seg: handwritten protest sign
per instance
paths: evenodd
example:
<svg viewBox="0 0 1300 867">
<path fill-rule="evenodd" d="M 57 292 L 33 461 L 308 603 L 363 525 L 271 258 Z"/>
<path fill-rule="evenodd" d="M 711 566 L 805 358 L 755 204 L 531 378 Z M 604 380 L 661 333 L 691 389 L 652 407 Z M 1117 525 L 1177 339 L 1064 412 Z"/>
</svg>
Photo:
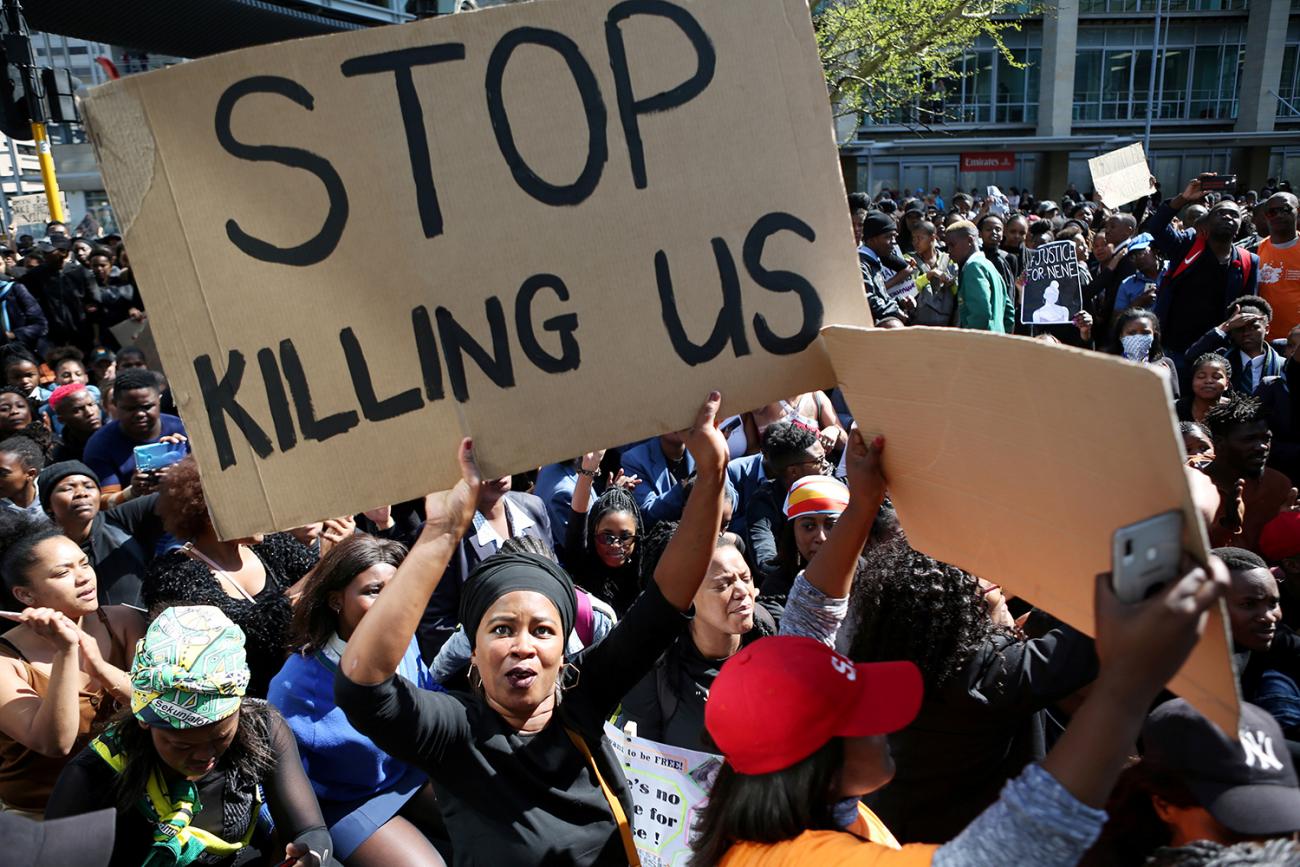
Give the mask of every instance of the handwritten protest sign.
<svg viewBox="0 0 1300 867">
<path fill-rule="evenodd" d="M 238 51 L 108 83 L 90 93 L 85 108 L 104 177 L 199 464 L 217 532 L 228 539 L 415 497 L 456 480 L 455 441 L 472 434 L 484 472 L 493 477 L 686 426 L 709 389 L 720 388 L 729 414 L 834 381 L 816 332 L 827 322 L 869 323 L 814 34 L 805 0 L 564 0 L 522 5 Z M 737 159 L 734 142 L 762 141 Z"/>
<path fill-rule="evenodd" d="M 1096 193 L 1106 207 L 1115 208 L 1149 195 L 1154 189 L 1151 180 L 1151 175 L 1142 144 L 1136 143 L 1088 160 L 1088 164 Z"/>
<path fill-rule="evenodd" d="M 12 197 L 8 199 L 11 215 L 11 223 L 20 229 L 25 228 L 38 227 L 43 230 L 50 219 L 49 202 L 45 194 L 33 194 Z M 66 194 L 60 193 L 63 202 L 65 213 L 67 209 Z"/>
<path fill-rule="evenodd" d="M 715 776 L 722 763 L 721 757 L 712 754 L 679 748 L 624 734 L 607 722 L 604 733 L 619 757 L 632 795 L 633 813 L 630 818 L 633 836 L 643 867 L 667 867 L 686 864 L 690 856 L 689 839 L 699 813 L 704 807 Z"/>
<path fill-rule="evenodd" d="M 1024 271 L 1025 285 L 1021 317 L 1024 324 L 1036 325 L 1069 323 L 1082 309 L 1082 270 L 1076 255 L 1075 243 L 1071 239 L 1047 243 L 1029 251 Z"/>
<path fill-rule="evenodd" d="M 1116 529 L 1173 509 L 1184 512 L 1184 548 L 1203 561 L 1208 545 L 1184 475 L 1183 452 L 1162 369 L 1122 361 L 1111 356 L 1014 337 L 948 329 L 916 328 L 895 331 L 833 326 L 823 332 L 843 394 L 865 435 L 886 435 L 885 472 L 899 519 L 913 547 L 992 581 L 1087 633 L 1093 633 L 1095 575 L 1110 571 L 1111 541 Z M 1226 732 L 1237 732 L 1238 694 L 1227 642 L 1226 617 L 1221 608 L 1171 687 Z M 1053 496 L 1034 496 L 1031 492 L 1049 477 Z"/>
</svg>

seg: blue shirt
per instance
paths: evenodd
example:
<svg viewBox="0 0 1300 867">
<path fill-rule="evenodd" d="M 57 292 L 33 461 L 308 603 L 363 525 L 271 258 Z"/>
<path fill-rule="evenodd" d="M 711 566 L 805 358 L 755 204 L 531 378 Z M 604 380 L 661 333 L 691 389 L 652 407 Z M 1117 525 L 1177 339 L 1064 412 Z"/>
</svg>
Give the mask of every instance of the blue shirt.
<svg viewBox="0 0 1300 867">
<path fill-rule="evenodd" d="M 114 486 L 127 487 L 135 470 L 134 447 L 145 444 L 130 439 L 121 431 L 119 422 L 114 419 L 91 436 L 85 447 L 83 462 L 99 476 L 101 487 Z M 161 432 L 159 437 L 147 441 L 151 443 L 158 442 L 162 436 L 177 434 L 185 435 L 185 429 L 180 417 L 163 413 L 160 417 Z"/>
<path fill-rule="evenodd" d="M 1134 300 L 1144 292 L 1147 284 L 1153 282 L 1160 286 L 1166 273 L 1162 271 L 1155 279 L 1149 278 L 1139 272 L 1124 279 L 1118 286 L 1114 310 L 1117 314 L 1131 307 Z"/>
</svg>

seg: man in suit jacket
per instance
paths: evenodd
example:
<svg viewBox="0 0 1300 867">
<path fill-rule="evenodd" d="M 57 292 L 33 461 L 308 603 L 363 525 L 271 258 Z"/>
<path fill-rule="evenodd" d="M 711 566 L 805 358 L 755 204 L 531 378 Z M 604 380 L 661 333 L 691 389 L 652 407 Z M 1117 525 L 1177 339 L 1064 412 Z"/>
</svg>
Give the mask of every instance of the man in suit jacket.
<svg viewBox="0 0 1300 867">
<path fill-rule="evenodd" d="M 471 525 L 448 564 L 443 576 L 427 605 L 417 633 L 421 653 L 426 662 L 430 662 L 457 627 L 461 591 L 468 576 L 480 562 L 498 551 L 505 539 L 532 535 L 551 547 L 551 526 L 544 503 L 536 496 L 511 491 L 511 476 L 504 477 L 481 484 L 476 510 Z"/>
<path fill-rule="evenodd" d="M 1228 359 L 1232 369 L 1231 385 L 1234 391 L 1250 395 L 1256 394 L 1265 380 L 1282 374 L 1286 361 L 1266 339 L 1273 313 L 1272 306 L 1260 296 L 1246 295 L 1234 300 L 1227 311 L 1226 321 L 1207 332 L 1188 349 L 1187 360 L 1192 364 L 1203 354 L 1216 353 Z"/>
<path fill-rule="evenodd" d="M 622 468 L 626 475 L 639 477 L 642 483 L 630 491 L 641 510 L 644 525 L 648 528 L 661 521 L 675 521 L 680 519 L 685 503 L 685 493 L 681 483 L 694 471 L 694 461 L 685 448 L 685 432 L 677 432 L 650 439 L 627 451 L 622 457 Z"/>
</svg>

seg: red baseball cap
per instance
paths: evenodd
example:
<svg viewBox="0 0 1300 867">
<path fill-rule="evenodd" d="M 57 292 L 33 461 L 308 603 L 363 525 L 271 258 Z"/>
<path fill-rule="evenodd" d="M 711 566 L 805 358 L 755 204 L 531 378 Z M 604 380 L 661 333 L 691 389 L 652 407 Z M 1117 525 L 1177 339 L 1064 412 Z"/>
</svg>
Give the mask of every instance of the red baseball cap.
<svg viewBox="0 0 1300 867">
<path fill-rule="evenodd" d="M 855 663 L 812 638 L 781 636 L 761 639 L 747 646 L 725 663 L 711 687 L 705 710 L 706 729 L 729 763 L 738 773 L 754 775 L 775 772 L 792 766 L 812 755 L 834 737 L 862 737 L 892 733 L 906 727 L 918 714 L 924 693 L 920 671 L 911 662 Z"/>
<path fill-rule="evenodd" d="M 1264 525 L 1259 537 L 1258 551 L 1265 560 L 1274 563 L 1300 554 L 1300 512 L 1284 511 Z"/>
</svg>

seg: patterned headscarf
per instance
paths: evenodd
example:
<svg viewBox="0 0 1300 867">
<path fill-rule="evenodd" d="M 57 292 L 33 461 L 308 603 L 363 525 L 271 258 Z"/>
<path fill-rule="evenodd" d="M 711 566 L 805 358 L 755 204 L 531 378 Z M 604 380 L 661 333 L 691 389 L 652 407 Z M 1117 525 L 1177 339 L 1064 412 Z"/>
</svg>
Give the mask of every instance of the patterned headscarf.
<svg viewBox="0 0 1300 867">
<path fill-rule="evenodd" d="M 244 646 L 245 634 L 217 608 L 210 606 L 169 607 L 156 618 L 138 644 L 131 670 L 132 712 L 142 723 L 180 729 L 196 728 L 220 721 L 238 710 L 250 678 Z"/>
<path fill-rule="evenodd" d="M 837 515 L 842 514 L 849 502 L 849 489 L 841 482 L 829 476 L 807 476 L 800 479 L 792 485 L 783 507 L 784 514 L 788 518 L 814 514 Z"/>
</svg>

